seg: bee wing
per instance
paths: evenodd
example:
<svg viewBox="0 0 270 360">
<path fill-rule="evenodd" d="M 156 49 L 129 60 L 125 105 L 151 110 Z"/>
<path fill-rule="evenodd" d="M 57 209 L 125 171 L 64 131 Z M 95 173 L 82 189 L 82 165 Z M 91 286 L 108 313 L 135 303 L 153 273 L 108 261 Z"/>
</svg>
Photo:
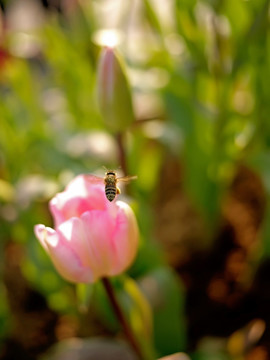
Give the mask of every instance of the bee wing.
<svg viewBox="0 0 270 360">
<path fill-rule="evenodd" d="M 117 181 L 122 182 L 129 182 L 129 181 L 137 179 L 138 178 L 135 174 L 135 176 L 126 176 L 118 178 L 117 177 Z"/>
<path fill-rule="evenodd" d="M 86 180 L 92 183 L 97 184 L 104 184 L 104 178 L 96 176 L 91 174 L 87 174 L 86 176 Z"/>
</svg>

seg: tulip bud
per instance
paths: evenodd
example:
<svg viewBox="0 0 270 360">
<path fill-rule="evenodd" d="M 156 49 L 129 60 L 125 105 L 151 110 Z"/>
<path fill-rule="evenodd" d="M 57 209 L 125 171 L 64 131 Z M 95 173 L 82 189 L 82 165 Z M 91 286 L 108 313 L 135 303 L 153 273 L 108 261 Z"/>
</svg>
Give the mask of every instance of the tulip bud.
<svg viewBox="0 0 270 360">
<path fill-rule="evenodd" d="M 50 202 L 50 208 L 54 221 L 55 230 L 40 224 L 35 226 L 35 233 L 41 244 L 49 255 L 59 273 L 66 279 L 72 282 L 92 283 L 103 277 L 112 276 L 122 273 L 132 262 L 136 254 L 138 243 L 138 229 L 135 216 L 131 208 L 126 203 L 119 201 L 110 202 L 105 198 L 104 185 L 92 183 L 85 175 L 79 175 L 67 187 L 65 191 L 56 195 Z"/>
<path fill-rule="evenodd" d="M 121 132 L 127 128 L 134 119 L 134 117 L 130 89 L 123 67 L 119 58 L 114 49 L 106 46 L 102 51 L 99 61 L 98 67 L 97 84 L 98 101 L 101 113 L 106 124 L 111 132 Z"/>
</svg>

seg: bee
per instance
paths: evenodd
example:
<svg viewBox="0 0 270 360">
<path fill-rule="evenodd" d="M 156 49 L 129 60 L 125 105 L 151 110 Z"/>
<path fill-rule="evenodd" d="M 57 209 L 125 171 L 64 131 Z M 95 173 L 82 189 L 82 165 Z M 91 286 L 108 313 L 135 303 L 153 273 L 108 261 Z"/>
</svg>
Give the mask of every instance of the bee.
<svg viewBox="0 0 270 360">
<path fill-rule="evenodd" d="M 96 183 L 104 183 L 105 187 L 105 194 L 108 200 L 111 202 L 115 199 L 116 195 L 120 194 L 121 192 L 118 186 L 117 185 L 118 182 L 129 182 L 129 181 L 137 179 L 137 176 L 131 176 L 117 177 L 117 173 L 115 171 L 111 170 L 107 170 L 104 178 L 93 175 L 88 175 L 87 177 L 89 181 Z"/>
</svg>

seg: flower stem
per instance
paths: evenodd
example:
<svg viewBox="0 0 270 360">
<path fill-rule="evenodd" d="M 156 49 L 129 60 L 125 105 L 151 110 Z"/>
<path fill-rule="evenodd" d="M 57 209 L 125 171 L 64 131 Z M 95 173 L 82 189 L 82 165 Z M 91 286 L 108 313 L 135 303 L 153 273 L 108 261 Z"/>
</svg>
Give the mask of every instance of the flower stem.
<svg viewBox="0 0 270 360">
<path fill-rule="evenodd" d="M 114 290 L 109 280 L 109 279 L 105 277 L 101 279 L 109 299 L 112 307 L 121 325 L 130 344 L 133 349 L 138 356 L 139 359 L 143 359 L 142 353 L 140 348 L 130 327 L 125 317 L 115 295 Z"/>
<path fill-rule="evenodd" d="M 119 156 L 119 160 L 121 168 L 125 176 L 126 174 L 127 176 L 127 167 L 125 151 L 124 146 L 124 138 L 123 140 L 124 134 L 120 132 L 116 134 L 116 139 L 118 147 Z"/>
</svg>

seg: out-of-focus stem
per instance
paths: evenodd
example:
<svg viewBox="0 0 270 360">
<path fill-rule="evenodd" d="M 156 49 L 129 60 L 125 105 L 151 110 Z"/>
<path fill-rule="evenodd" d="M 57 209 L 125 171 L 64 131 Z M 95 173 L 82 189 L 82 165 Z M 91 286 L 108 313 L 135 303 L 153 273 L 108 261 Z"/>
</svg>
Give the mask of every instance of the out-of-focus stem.
<svg viewBox="0 0 270 360">
<path fill-rule="evenodd" d="M 126 319 L 119 304 L 115 295 L 114 290 L 108 278 L 102 278 L 102 282 L 103 284 L 115 314 L 117 317 L 120 323 L 131 346 L 135 352 L 138 356 L 139 359 L 143 360 L 144 358 L 142 354 L 141 350 L 131 329 L 131 328 L 126 320 Z"/>
<path fill-rule="evenodd" d="M 125 151 L 124 146 L 123 140 L 124 134 L 121 132 L 120 132 L 116 134 L 116 139 L 118 147 L 119 157 L 119 162 L 122 170 L 125 176 L 126 174 L 127 176 L 127 167 Z"/>
</svg>

